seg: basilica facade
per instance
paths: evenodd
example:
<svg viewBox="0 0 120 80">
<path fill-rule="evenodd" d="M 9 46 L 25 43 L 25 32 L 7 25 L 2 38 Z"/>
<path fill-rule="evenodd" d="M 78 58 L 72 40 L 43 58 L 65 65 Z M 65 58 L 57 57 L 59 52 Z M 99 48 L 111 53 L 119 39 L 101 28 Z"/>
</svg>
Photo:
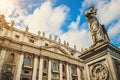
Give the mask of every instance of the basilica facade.
<svg viewBox="0 0 120 80">
<path fill-rule="evenodd" d="M 46 37 L 45 33 L 41 33 L 39 30 L 37 35 L 30 32 L 29 31 L 29 27 L 25 27 L 27 28 L 25 30 L 21 30 L 14 27 L 14 20 L 9 23 L 5 20 L 5 16 L 4 15 L 0 15 L 0 80 L 120 80 L 119 75 L 120 77 L 120 49 L 116 47 L 109 42 L 109 38 L 105 29 L 104 27 L 105 26 L 100 24 L 96 17 L 96 8 L 95 10 L 93 6 L 88 9 L 85 14 L 90 30 L 93 41 L 93 45 L 81 51 L 80 50 L 76 50 L 76 46 L 73 48 L 70 47 L 68 42 L 64 41 L 65 42 L 61 43 L 61 39 L 56 36 L 53 38 L 50 34 L 49 37 Z"/>
</svg>

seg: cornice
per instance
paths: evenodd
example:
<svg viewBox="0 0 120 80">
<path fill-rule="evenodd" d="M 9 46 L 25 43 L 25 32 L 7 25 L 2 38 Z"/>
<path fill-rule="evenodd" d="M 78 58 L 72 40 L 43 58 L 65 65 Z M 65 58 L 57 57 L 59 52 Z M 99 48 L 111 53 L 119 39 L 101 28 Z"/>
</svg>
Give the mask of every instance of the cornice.
<svg viewBox="0 0 120 80">
<path fill-rule="evenodd" d="M 24 31 L 16 28 L 17 27 L 12 27 L 8 26 L 8 28 L 6 29 L 11 30 L 18 32 L 22 34 L 30 37 L 36 39 L 42 39 L 48 41 L 57 45 L 59 45 L 63 47 L 64 47 L 69 50 L 73 50 L 77 52 L 77 53 L 81 53 L 79 52 L 81 51 L 75 50 L 72 48 L 68 46 L 68 47 L 65 45 L 54 40 L 48 38 L 44 36 L 40 36 L 36 34 L 29 32 Z M 5 28 L 6 28 L 6 27 L 5 26 Z"/>
<path fill-rule="evenodd" d="M 119 53 L 120 53 L 120 49 L 111 44 L 112 43 L 107 42 L 105 43 L 104 43 L 95 47 L 89 49 L 83 52 L 79 57 L 81 59 L 86 59 L 90 57 L 98 54 L 101 53 L 101 52 L 107 50 L 108 52 L 110 48 L 111 49 L 118 52 Z"/>
</svg>

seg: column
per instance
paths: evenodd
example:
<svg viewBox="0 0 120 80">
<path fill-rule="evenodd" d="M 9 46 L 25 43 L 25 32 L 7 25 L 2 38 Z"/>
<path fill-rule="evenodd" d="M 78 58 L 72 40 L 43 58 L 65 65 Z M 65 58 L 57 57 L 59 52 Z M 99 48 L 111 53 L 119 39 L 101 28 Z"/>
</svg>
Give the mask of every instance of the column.
<svg viewBox="0 0 120 80">
<path fill-rule="evenodd" d="M 77 72 L 78 80 L 82 80 L 80 78 L 80 69 L 81 68 L 77 67 Z"/>
<path fill-rule="evenodd" d="M 72 80 L 72 76 L 71 67 L 71 63 L 69 66 L 69 72 L 70 80 Z"/>
<path fill-rule="evenodd" d="M 69 64 L 66 64 L 66 67 L 67 71 L 66 69 L 67 75 L 67 80 L 70 80 L 70 70 L 69 72 L 70 68 L 69 70 Z"/>
<path fill-rule="evenodd" d="M 43 59 L 44 58 L 40 57 L 39 70 L 38 80 L 42 80 L 43 67 Z"/>
<path fill-rule="evenodd" d="M 1 72 L 4 60 L 6 52 L 6 49 L 3 48 L 0 55 L 0 79 L 2 74 L 1 73 Z"/>
<path fill-rule="evenodd" d="M 59 65 L 60 75 L 60 80 L 63 80 L 62 68 L 62 64 L 61 61 Z"/>
<path fill-rule="evenodd" d="M 2 49 L 0 56 L 0 71 L 1 73 L 3 63 L 4 61 L 5 56 L 6 52 L 6 49 Z"/>
<path fill-rule="evenodd" d="M 20 55 L 18 66 L 16 78 L 16 80 L 20 80 L 20 79 L 22 68 L 24 58 L 24 54 L 22 52 Z"/>
<path fill-rule="evenodd" d="M 36 80 L 37 72 L 37 66 L 38 60 L 36 54 L 34 60 L 34 64 L 33 71 L 32 80 Z"/>
<path fill-rule="evenodd" d="M 51 80 L 51 59 L 49 57 L 49 62 L 48 73 L 48 80 Z"/>
<path fill-rule="evenodd" d="M 110 76 L 114 77 L 111 79 L 115 80 L 118 80 L 117 77 L 116 73 L 117 74 L 115 71 L 115 65 L 110 54 L 110 52 L 108 52 L 108 54 L 107 58 L 108 64 L 110 67 L 111 75 Z M 108 67 L 108 69 L 109 69 L 109 68 Z"/>
</svg>

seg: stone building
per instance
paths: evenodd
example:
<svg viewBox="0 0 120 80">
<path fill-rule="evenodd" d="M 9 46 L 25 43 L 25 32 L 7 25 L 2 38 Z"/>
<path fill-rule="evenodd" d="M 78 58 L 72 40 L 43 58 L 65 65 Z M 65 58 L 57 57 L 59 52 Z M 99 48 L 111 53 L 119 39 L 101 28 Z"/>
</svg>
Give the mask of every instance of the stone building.
<svg viewBox="0 0 120 80">
<path fill-rule="evenodd" d="M 53 39 L 51 35 L 50 35 L 48 39 L 45 34 L 46 33 L 41 33 L 39 30 L 37 35 L 29 32 L 29 27 L 26 27 L 26 30 L 21 30 L 14 27 L 14 21 L 11 21 L 11 23 L 9 23 L 5 20 L 5 16 L 4 15 L 0 15 L 0 80 L 120 80 L 119 75 L 120 77 L 120 49 L 114 46 L 109 42 L 109 38 L 105 29 L 104 27 L 105 26 L 100 24 L 95 15 L 96 15 L 96 9 L 93 8 L 95 7 L 90 7 L 88 11 L 85 14 L 85 15 L 87 19 L 93 41 L 93 45 L 92 45 L 88 48 L 81 51 L 81 52 L 76 50 L 76 46 L 74 46 L 74 48 L 69 47 L 69 43 L 65 41 L 62 44 L 60 38 L 58 39 L 56 35 Z"/>
</svg>

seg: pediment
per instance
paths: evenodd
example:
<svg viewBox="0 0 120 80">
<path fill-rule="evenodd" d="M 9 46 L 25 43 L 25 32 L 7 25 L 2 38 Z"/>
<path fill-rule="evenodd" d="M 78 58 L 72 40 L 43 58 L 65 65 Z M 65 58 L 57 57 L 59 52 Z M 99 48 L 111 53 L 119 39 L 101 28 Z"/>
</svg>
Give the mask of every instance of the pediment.
<svg viewBox="0 0 120 80">
<path fill-rule="evenodd" d="M 60 54 L 66 55 L 70 55 L 70 52 L 67 50 L 59 46 L 55 45 L 51 45 L 47 46 L 41 47 L 49 51 L 54 52 Z"/>
</svg>

